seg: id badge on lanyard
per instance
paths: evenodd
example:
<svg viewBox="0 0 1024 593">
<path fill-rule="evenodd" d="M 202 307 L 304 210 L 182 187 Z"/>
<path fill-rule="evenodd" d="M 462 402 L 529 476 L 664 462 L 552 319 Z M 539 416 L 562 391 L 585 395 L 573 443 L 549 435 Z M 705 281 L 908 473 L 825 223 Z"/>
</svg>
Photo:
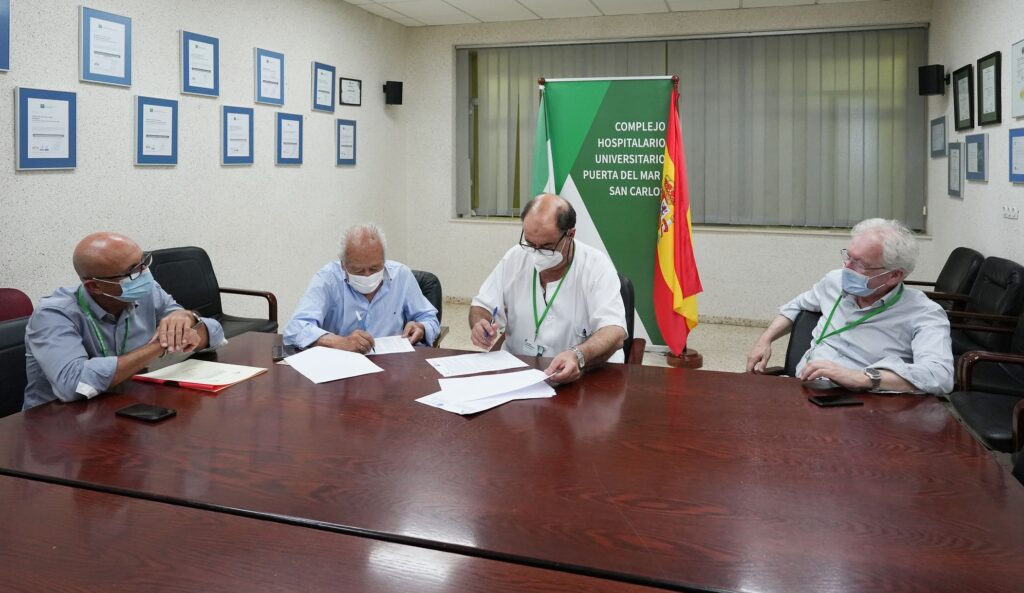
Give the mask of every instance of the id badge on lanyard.
<svg viewBox="0 0 1024 593">
<path fill-rule="evenodd" d="M 537 343 L 536 338 L 532 340 L 529 338 L 524 338 L 524 350 L 527 356 L 543 356 L 547 348 L 544 345 Z"/>
</svg>

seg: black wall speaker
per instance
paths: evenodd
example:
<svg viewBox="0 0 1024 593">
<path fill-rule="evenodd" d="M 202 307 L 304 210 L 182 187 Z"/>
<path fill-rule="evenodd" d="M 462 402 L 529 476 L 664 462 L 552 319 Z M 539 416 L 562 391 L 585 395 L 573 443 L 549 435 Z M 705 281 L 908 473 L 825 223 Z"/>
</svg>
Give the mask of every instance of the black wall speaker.
<svg viewBox="0 0 1024 593">
<path fill-rule="evenodd" d="M 389 105 L 401 105 L 403 100 L 403 83 L 400 81 L 386 81 L 383 87 L 385 95 L 385 103 Z"/>
<path fill-rule="evenodd" d="M 927 65 L 919 67 L 919 95 L 925 96 L 930 95 L 944 95 L 945 91 L 945 77 L 943 65 Z"/>
</svg>

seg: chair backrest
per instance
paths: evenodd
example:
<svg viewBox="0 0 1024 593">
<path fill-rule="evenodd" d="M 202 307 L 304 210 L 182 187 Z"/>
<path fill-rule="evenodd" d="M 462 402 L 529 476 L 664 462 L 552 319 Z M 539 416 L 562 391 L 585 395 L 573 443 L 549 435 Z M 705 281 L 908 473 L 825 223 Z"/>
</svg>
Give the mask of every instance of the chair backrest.
<svg viewBox="0 0 1024 593">
<path fill-rule="evenodd" d="M 0 321 L 0 418 L 22 410 L 24 394 L 27 383 L 25 349 L 25 332 L 29 316 Z"/>
<path fill-rule="evenodd" d="M 219 290 L 219 285 L 209 257 L 203 249 L 191 246 L 162 249 L 153 251 L 152 274 L 161 287 L 167 292 L 184 308 L 198 311 L 202 316 L 217 319 L 222 315 L 222 303 Z"/>
<path fill-rule="evenodd" d="M 819 322 L 821 316 L 820 312 L 801 310 L 795 319 L 790 335 L 786 353 L 783 373 L 788 376 L 796 376 L 796 369 L 802 358 L 810 347 L 813 330 Z"/>
<path fill-rule="evenodd" d="M 437 276 L 431 272 L 416 270 L 412 270 L 413 274 L 419 286 L 422 293 L 437 311 L 438 322 L 440 323 L 442 316 L 443 294 L 441 284 Z"/>
<path fill-rule="evenodd" d="M 970 293 L 982 264 L 985 258 L 979 251 L 965 247 L 957 247 L 951 253 L 935 281 L 935 291 L 940 292 L 966 295 Z"/>
<path fill-rule="evenodd" d="M 625 358 L 624 362 L 628 363 L 630 357 L 634 336 L 635 295 L 635 291 L 632 281 L 627 277 L 621 274 L 618 274 L 620 282 L 620 292 L 625 311 L 625 315 L 627 336 L 623 345 L 623 349 Z"/>
<path fill-rule="evenodd" d="M 969 296 L 969 300 L 965 308 L 967 312 L 1012 316 L 1019 315 L 1024 307 L 1024 267 L 1010 260 L 997 257 L 988 257 L 983 261 Z M 998 351 L 1005 351 L 1010 343 L 1007 335 L 994 332 L 976 331 L 963 331 L 967 336 L 985 350 Z"/>
<path fill-rule="evenodd" d="M 33 310 L 33 306 L 30 298 L 20 290 L 12 288 L 0 288 L 0 321 L 28 316 L 32 314 Z"/>
</svg>

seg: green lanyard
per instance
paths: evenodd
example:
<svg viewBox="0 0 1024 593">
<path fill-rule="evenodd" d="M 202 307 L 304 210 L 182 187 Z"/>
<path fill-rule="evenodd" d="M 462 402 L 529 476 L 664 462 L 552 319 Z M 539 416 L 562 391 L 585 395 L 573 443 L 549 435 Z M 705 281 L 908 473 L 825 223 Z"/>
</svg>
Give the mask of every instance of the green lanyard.
<svg viewBox="0 0 1024 593">
<path fill-rule="evenodd" d="M 897 303 L 901 298 L 904 288 L 902 283 L 892 300 L 886 302 L 883 306 L 878 308 L 857 320 L 831 332 L 827 333 L 830 326 L 834 314 L 843 296 L 842 292 L 837 299 L 826 320 L 821 336 L 815 341 L 815 345 L 818 345 L 828 338 L 840 334 L 861 324 L 873 317 L 880 314 Z"/>
<path fill-rule="evenodd" d="M 104 357 L 109 356 L 108 350 L 104 339 L 99 328 L 97 320 L 85 302 L 81 287 L 76 292 L 78 304 L 80 308 L 86 315 L 91 325 L 100 347 L 101 353 Z M 127 343 L 130 321 L 130 319 L 126 319 L 125 323 L 124 336 L 120 348 L 116 353 L 118 357 L 123 354 Z"/>
<path fill-rule="evenodd" d="M 538 272 L 534 268 L 533 283 L 533 311 L 535 323 L 535 331 L 534 340 L 536 341 L 539 335 L 539 330 L 559 293 L 560 289 L 571 269 L 572 261 L 571 261 L 563 276 L 559 282 L 550 300 L 544 310 L 542 315 L 538 318 L 538 314 L 536 296 L 538 281 Z"/>
</svg>

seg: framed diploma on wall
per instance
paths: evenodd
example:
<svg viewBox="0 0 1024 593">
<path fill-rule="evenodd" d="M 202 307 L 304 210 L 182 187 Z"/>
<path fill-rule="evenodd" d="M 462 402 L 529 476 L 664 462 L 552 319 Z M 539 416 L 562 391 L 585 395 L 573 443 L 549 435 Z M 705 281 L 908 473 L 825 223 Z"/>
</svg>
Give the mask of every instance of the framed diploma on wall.
<svg viewBox="0 0 1024 593">
<path fill-rule="evenodd" d="M 335 68 L 329 65 L 316 62 L 312 62 L 312 109 L 318 111 L 329 112 L 333 113 L 335 109 L 334 103 L 336 94 L 335 79 Z"/>
<path fill-rule="evenodd" d="M 988 154 L 989 150 L 987 133 L 978 133 L 980 134 L 967 135 L 964 142 L 965 160 L 965 178 L 969 181 L 988 181 Z"/>
<path fill-rule="evenodd" d="M 1010 62 L 1011 78 L 1011 87 L 1010 91 L 1012 108 L 1011 111 L 1012 117 L 1017 118 L 1024 117 L 1024 39 L 1012 45 Z"/>
<path fill-rule="evenodd" d="M 997 124 L 1001 122 L 1001 52 L 997 51 L 982 58 L 977 62 L 978 80 L 978 121 L 979 125 Z"/>
<path fill-rule="evenodd" d="M 955 130 L 973 129 L 974 123 L 973 105 L 974 101 L 973 66 L 969 64 L 955 71 L 953 75 L 954 112 Z"/>
<path fill-rule="evenodd" d="M 336 165 L 356 165 L 356 121 L 352 120 L 338 119 L 336 122 Z"/>
<path fill-rule="evenodd" d="M 340 95 L 340 104 L 357 106 L 361 106 L 361 80 L 345 78 L 339 78 Z"/>
<path fill-rule="evenodd" d="M 182 31 L 180 40 L 181 56 L 181 92 L 185 94 L 192 94 L 215 97 L 219 96 L 219 39 L 186 31 Z"/>
<path fill-rule="evenodd" d="M 940 157 L 946 155 L 946 143 L 947 139 L 946 126 L 946 116 L 941 116 L 930 121 L 930 153 L 932 157 Z"/>
<path fill-rule="evenodd" d="M 77 147 L 77 100 L 76 93 L 17 87 L 15 91 L 15 136 L 17 140 L 16 170 L 72 169 L 76 167 Z"/>
<path fill-rule="evenodd" d="M 221 153 L 221 164 L 226 165 L 252 165 L 254 161 L 253 144 L 254 118 L 254 112 L 253 108 L 222 106 Z"/>
<path fill-rule="evenodd" d="M 130 18 L 105 12 L 82 6 L 80 10 L 80 80 L 84 81 L 121 86 L 131 86 L 132 38 L 132 23 Z"/>
<path fill-rule="evenodd" d="M 157 165 L 172 166 L 177 164 L 178 156 L 178 102 L 174 100 L 137 96 L 135 103 L 135 165 Z"/>
<path fill-rule="evenodd" d="M 284 59 L 283 54 L 255 47 L 255 102 L 279 106 L 284 106 L 284 86 L 285 82 Z"/>
<path fill-rule="evenodd" d="M 280 165 L 301 165 L 303 161 L 303 115 L 278 112 L 276 118 L 275 164 Z"/>
<path fill-rule="evenodd" d="M 948 176 L 947 191 L 948 195 L 955 197 L 963 197 L 963 155 L 962 144 L 958 142 L 949 143 L 947 152 L 948 156 Z"/>
<path fill-rule="evenodd" d="M 0 71 L 7 71 L 10 67 L 10 41 L 11 37 L 10 20 L 10 0 L 0 0 Z"/>
</svg>

